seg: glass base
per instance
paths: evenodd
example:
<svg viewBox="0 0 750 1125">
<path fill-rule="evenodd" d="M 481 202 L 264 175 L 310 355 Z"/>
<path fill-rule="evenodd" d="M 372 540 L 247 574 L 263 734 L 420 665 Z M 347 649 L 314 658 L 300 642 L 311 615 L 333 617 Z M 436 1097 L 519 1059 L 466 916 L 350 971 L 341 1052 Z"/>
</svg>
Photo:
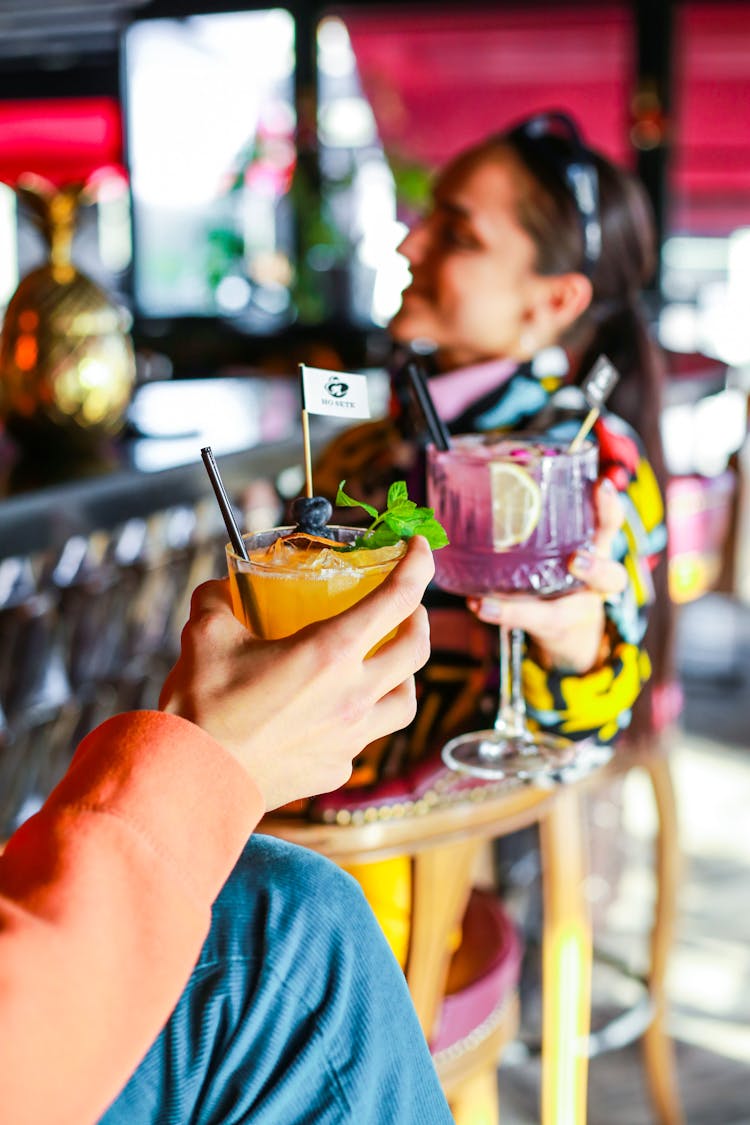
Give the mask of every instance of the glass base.
<svg viewBox="0 0 750 1125">
<path fill-rule="evenodd" d="M 450 740 L 442 750 L 442 759 L 450 769 L 476 777 L 494 780 L 506 778 L 540 782 L 571 763 L 576 756 L 577 744 L 570 740 L 542 733 L 527 731 L 519 735 L 509 736 L 491 729 L 467 733 Z"/>
</svg>

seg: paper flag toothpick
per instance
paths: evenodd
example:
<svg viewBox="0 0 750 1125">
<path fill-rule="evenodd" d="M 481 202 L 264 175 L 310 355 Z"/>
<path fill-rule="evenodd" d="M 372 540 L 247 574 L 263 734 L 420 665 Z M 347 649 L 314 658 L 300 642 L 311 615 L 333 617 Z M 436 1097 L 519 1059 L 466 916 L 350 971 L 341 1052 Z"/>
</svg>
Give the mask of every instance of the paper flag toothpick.
<svg viewBox="0 0 750 1125">
<path fill-rule="evenodd" d="M 345 419 L 370 418 L 370 411 L 366 376 L 358 374 L 344 373 L 300 365 L 302 384 L 303 408 L 310 414 L 325 415 Z"/>
</svg>

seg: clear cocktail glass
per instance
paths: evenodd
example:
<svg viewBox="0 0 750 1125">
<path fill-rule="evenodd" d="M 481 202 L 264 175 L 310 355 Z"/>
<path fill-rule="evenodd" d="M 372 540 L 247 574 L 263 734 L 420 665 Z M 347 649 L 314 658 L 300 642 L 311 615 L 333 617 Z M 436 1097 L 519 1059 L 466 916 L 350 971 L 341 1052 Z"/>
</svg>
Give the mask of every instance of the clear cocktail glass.
<svg viewBox="0 0 750 1125">
<path fill-rule="evenodd" d="M 308 624 L 332 617 L 353 605 L 381 583 L 405 552 L 406 542 L 374 550 L 358 549 L 342 552 L 315 536 L 295 535 L 293 527 L 278 527 L 242 537 L 249 557 L 245 561 L 227 544 L 226 553 L 234 615 L 257 635 L 265 639 L 277 639 L 290 635 Z M 343 546 L 351 545 L 362 532 L 356 528 L 332 526 L 325 528 L 325 537 Z"/>
<path fill-rule="evenodd" d="M 437 584 L 444 590 L 467 597 L 485 595 L 559 597 L 582 585 L 568 571 L 569 558 L 577 551 L 591 546 L 595 528 L 593 490 L 598 468 L 598 448 L 585 442 L 579 451 L 569 452 L 566 445 L 535 438 L 468 435 L 452 438 L 449 450 L 428 449 L 428 500 L 449 536 L 449 545 L 435 555 Z M 538 779 L 567 765 L 576 754 L 574 741 L 528 728 L 521 681 L 523 632 L 500 625 L 500 705 L 493 728 L 459 735 L 443 748 L 443 760 L 452 768 L 478 777 Z"/>
</svg>

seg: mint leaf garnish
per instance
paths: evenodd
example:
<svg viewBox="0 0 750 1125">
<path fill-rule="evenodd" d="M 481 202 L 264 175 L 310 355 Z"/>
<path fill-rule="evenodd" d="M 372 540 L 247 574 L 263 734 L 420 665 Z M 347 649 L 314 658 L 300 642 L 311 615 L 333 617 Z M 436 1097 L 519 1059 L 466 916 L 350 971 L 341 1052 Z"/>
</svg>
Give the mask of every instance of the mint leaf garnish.
<svg viewBox="0 0 750 1125">
<path fill-rule="evenodd" d="M 363 502 L 354 499 L 350 497 L 344 492 L 343 487 L 345 481 L 340 482 L 334 506 L 361 507 L 370 515 L 375 519 L 379 516 L 375 508 Z"/>
<path fill-rule="evenodd" d="M 337 506 L 361 507 L 373 518 L 373 522 L 354 543 L 354 547 L 372 549 L 395 544 L 401 539 L 406 539 L 418 534 L 424 536 L 433 550 L 438 549 L 448 544 L 448 538 L 442 526 L 436 518 L 432 508 L 419 506 L 409 498 L 405 481 L 394 482 L 388 490 L 386 510 L 380 514 L 372 506 L 348 496 L 344 490 L 345 481 L 340 481 L 335 502 Z"/>
<path fill-rule="evenodd" d="M 413 502 L 408 501 L 408 493 L 407 486 L 405 481 L 396 481 L 390 485 L 387 497 L 387 507 L 389 510 L 395 507 L 400 501 Z"/>
</svg>

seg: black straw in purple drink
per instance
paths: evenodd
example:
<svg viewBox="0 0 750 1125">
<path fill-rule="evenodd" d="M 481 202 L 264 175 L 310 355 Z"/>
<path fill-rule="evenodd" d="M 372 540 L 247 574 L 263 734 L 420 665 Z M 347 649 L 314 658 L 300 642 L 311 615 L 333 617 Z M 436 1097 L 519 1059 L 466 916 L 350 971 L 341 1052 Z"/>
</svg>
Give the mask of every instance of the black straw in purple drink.
<svg viewBox="0 0 750 1125">
<path fill-rule="evenodd" d="M 450 437 L 448 429 L 438 413 L 427 386 L 427 382 L 421 370 L 416 363 L 412 362 L 407 364 L 406 370 L 432 440 L 436 448 L 441 452 L 447 452 L 450 447 Z"/>
<path fill-rule="evenodd" d="M 219 505 L 231 543 L 236 554 L 244 560 L 248 561 L 248 554 L 239 528 L 235 519 L 231 504 L 214 458 L 211 447 L 207 446 L 201 449 L 201 455 Z"/>
</svg>

